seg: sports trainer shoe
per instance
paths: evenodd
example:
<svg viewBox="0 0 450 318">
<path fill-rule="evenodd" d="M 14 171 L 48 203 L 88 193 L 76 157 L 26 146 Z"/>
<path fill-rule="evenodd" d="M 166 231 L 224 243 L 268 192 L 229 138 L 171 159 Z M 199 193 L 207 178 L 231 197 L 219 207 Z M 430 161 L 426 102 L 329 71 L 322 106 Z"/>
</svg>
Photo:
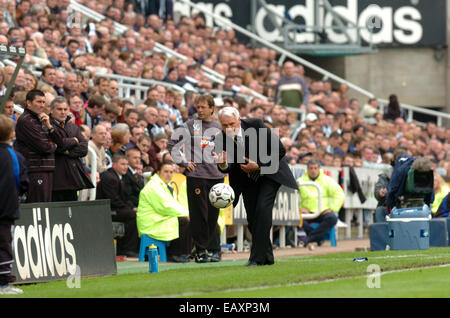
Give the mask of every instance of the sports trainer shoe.
<svg viewBox="0 0 450 318">
<path fill-rule="evenodd" d="M 7 295 L 22 294 L 23 292 L 23 290 L 19 288 L 15 287 L 11 285 L 2 285 L 4 286 L 0 286 L 0 295 Z"/>
<path fill-rule="evenodd" d="M 206 263 L 211 261 L 209 256 L 206 250 L 198 252 L 197 252 L 194 257 L 196 263 Z"/>
</svg>

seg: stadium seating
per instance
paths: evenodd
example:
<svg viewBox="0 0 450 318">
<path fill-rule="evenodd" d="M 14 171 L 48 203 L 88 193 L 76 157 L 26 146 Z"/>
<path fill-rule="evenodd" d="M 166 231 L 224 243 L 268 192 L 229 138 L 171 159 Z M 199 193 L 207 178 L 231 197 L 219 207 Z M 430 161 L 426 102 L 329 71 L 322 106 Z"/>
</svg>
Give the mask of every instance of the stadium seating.
<svg viewBox="0 0 450 318">
<path fill-rule="evenodd" d="M 141 238 L 139 254 L 139 262 L 143 262 L 145 259 L 146 254 L 148 247 L 152 245 L 153 244 L 158 248 L 158 252 L 160 257 L 160 262 L 167 262 L 166 246 L 167 248 L 171 242 L 163 241 L 161 241 L 154 239 L 147 235 L 143 234 L 142 233 Z"/>
</svg>

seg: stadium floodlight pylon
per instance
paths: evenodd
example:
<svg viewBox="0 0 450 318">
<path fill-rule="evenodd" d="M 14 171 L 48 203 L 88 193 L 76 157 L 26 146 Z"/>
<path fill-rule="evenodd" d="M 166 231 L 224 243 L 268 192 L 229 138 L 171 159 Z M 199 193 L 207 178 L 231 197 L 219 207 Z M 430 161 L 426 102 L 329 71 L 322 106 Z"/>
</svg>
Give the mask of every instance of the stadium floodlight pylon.
<svg viewBox="0 0 450 318">
<path fill-rule="evenodd" d="M 15 80 L 22 65 L 26 54 L 26 49 L 23 47 L 8 46 L 4 45 L 0 45 L 0 60 L 7 59 L 18 59 L 14 72 L 8 84 L 7 89 L 1 104 L 0 105 L 0 113 L 2 113 L 6 102 L 11 93 Z"/>
</svg>

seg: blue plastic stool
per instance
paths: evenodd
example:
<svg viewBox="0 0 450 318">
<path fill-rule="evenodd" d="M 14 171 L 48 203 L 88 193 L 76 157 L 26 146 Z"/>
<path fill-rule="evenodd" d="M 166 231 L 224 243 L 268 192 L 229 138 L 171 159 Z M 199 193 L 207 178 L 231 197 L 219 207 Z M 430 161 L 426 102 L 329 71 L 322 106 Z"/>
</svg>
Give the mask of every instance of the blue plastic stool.
<svg viewBox="0 0 450 318">
<path fill-rule="evenodd" d="M 166 247 L 171 243 L 168 241 L 160 241 L 150 237 L 150 236 L 143 234 L 142 233 L 141 238 L 139 254 L 139 262 L 143 262 L 145 259 L 146 252 L 149 246 L 153 244 L 158 248 L 158 252 L 160 257 L 160 262 L 167 262 L 167 260 Z"/>
<path fill-rule="evenodd" d="M 331 230 L 326 233 L 322 239 L 325 240 L 330 240 L 330 245 L 334 247 L 337 246 L 336 241 L 336 231 L 334 226 Z M 319 225 L 319 223 L 312 222 L 310 225 L 313 229 L 317 228 Z"/>
</svg>

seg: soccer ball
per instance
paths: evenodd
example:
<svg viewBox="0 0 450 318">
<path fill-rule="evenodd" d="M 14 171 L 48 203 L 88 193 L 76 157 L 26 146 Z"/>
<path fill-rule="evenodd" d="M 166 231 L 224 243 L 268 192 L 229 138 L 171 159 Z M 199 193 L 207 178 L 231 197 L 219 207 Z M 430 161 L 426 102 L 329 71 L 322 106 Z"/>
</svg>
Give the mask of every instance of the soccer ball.
<svg viewBox="0 0 450 318">
<path fill-rule="evenodd" d="M 234 192 L 231 186 L 225 183 L 218 183 L 213 186 L 210 190 L 209 195 L 209 199 L 212 205 L 216 208 L 226 208 L 232 204 L 234 200 L 235 196 Z"/>
</svg>

